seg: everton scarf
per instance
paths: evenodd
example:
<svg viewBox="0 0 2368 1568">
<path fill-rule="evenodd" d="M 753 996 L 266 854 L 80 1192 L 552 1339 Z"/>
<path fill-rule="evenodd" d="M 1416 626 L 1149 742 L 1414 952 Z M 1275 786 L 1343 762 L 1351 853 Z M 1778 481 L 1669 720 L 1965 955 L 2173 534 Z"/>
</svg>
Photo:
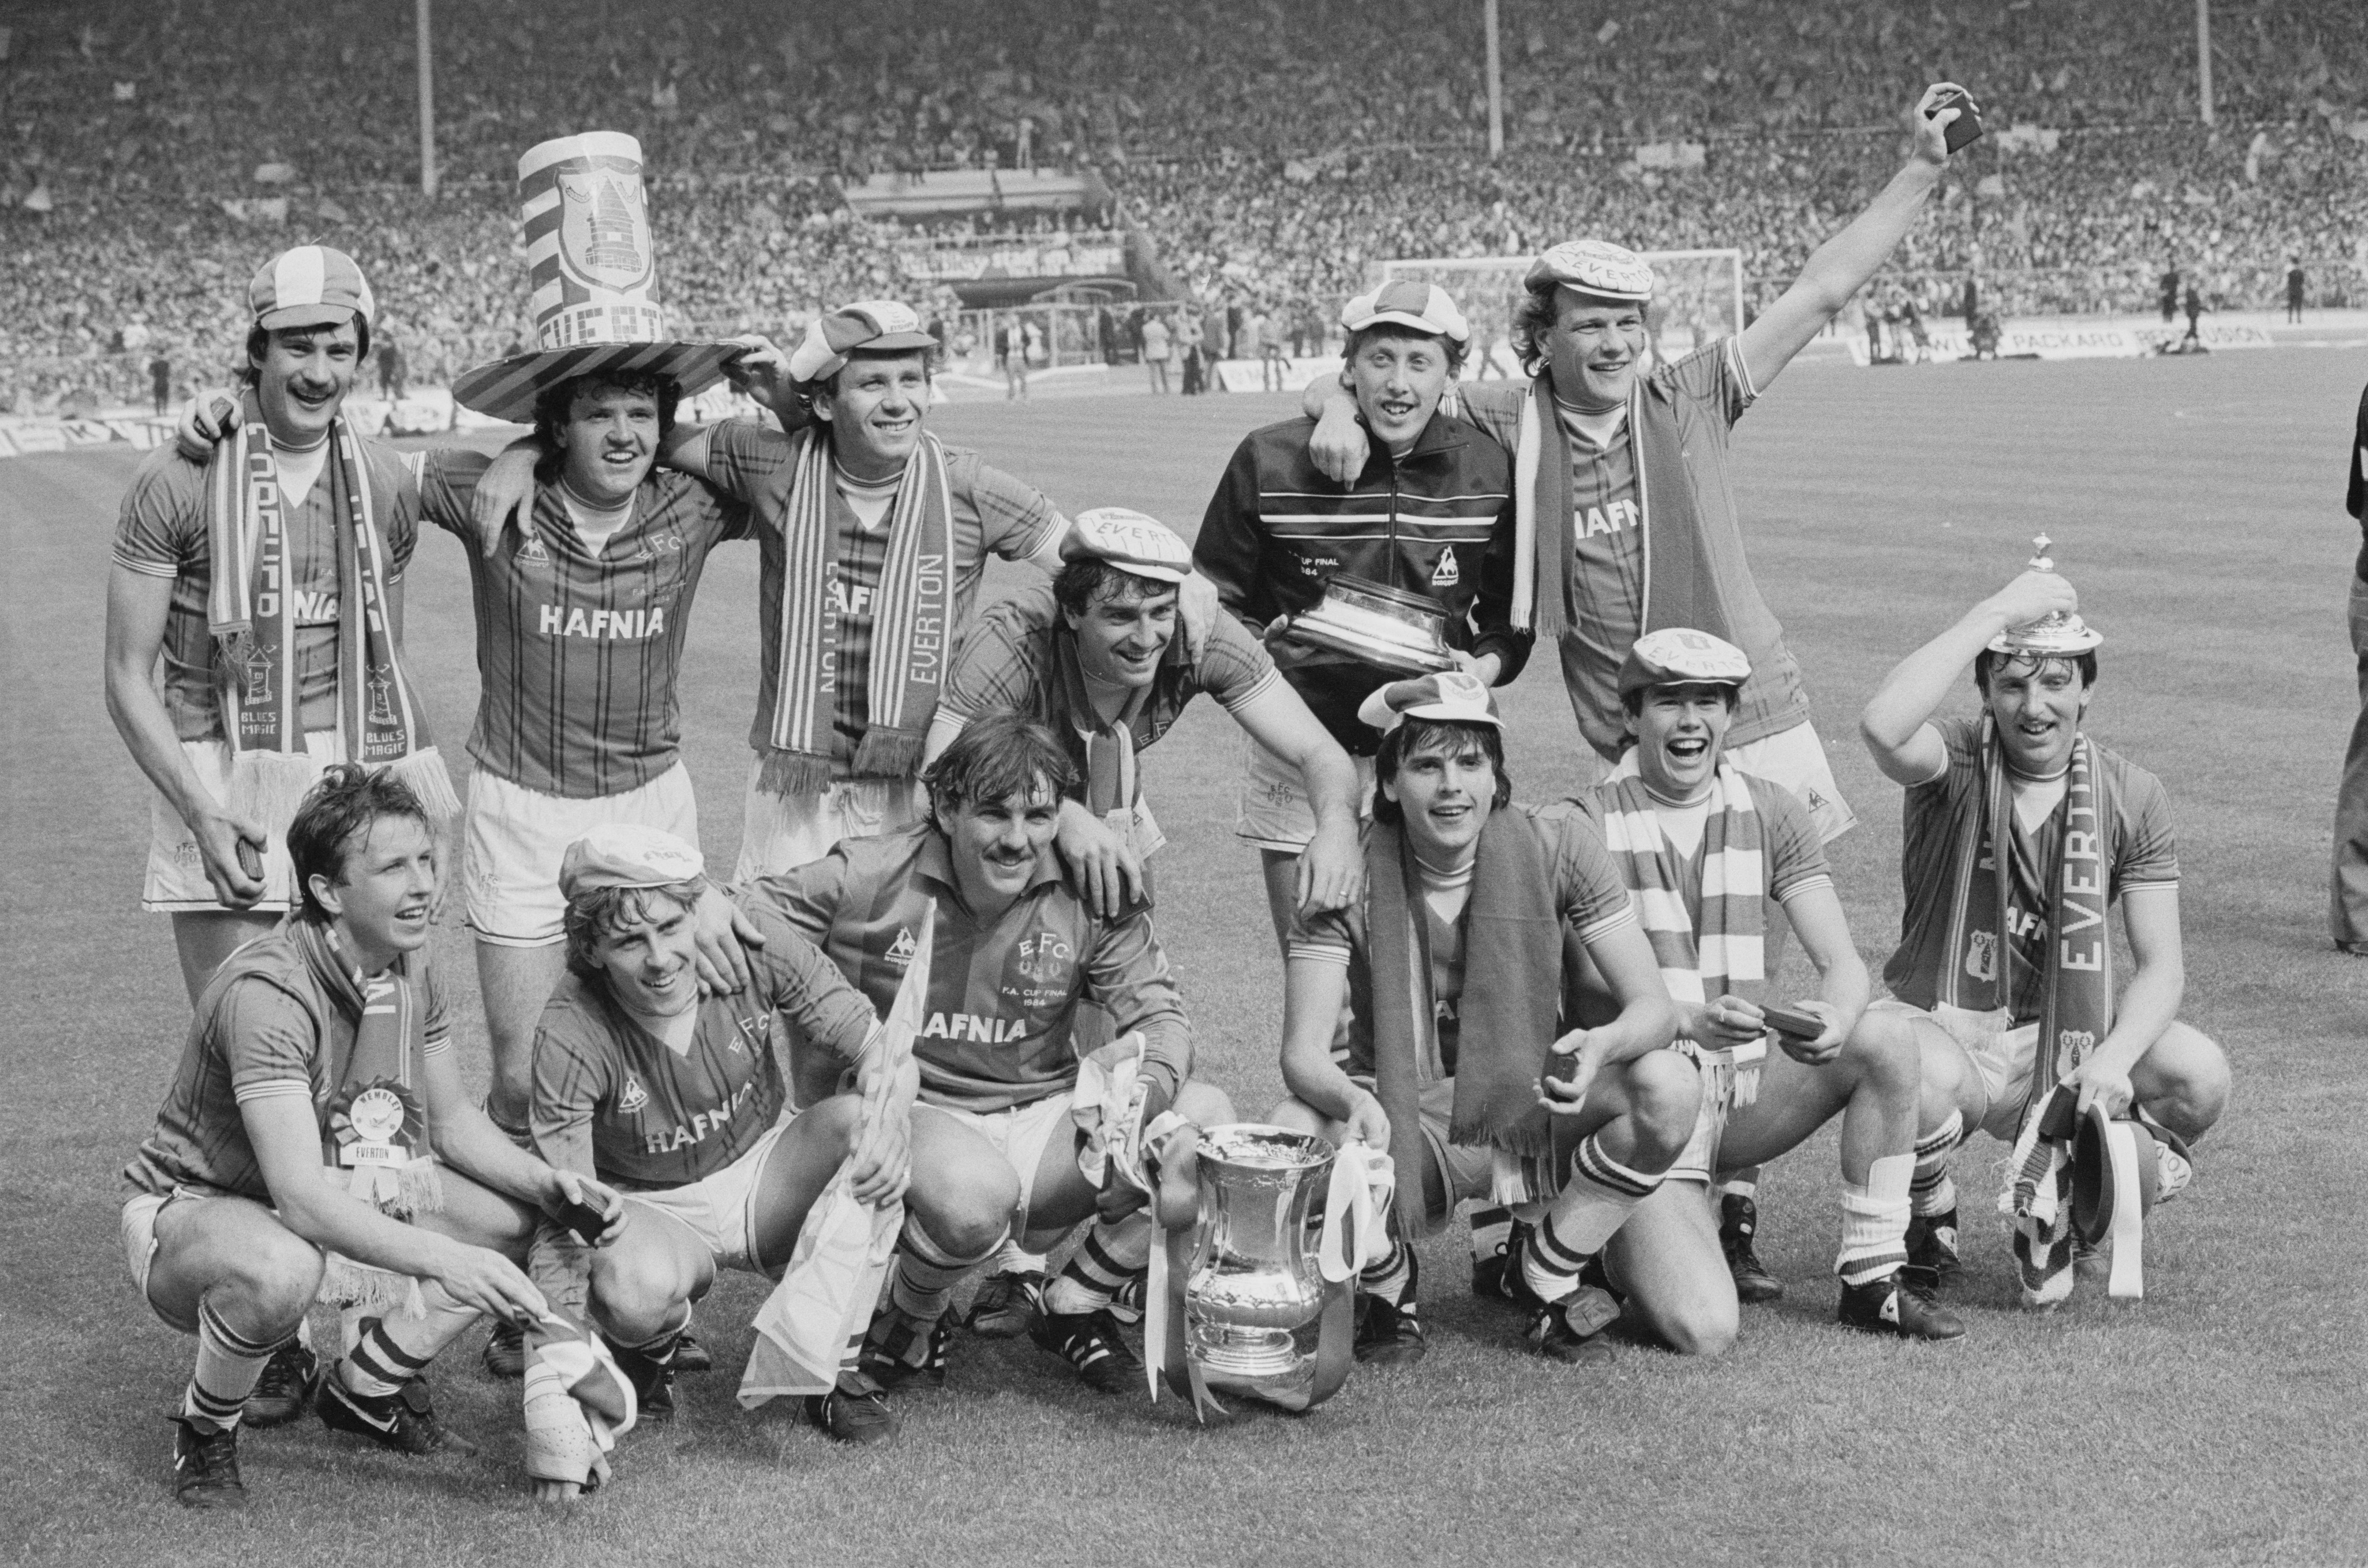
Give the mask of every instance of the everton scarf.
<svg viewBox="0 0 2368 1568">
<path fill-rule="evenodd" d="M 377 976 L 363 976 L 331 928 L 303 917 L 291 917 L 285 925 L 323 993 L 358 1026 L 346 1059 L 326 1063 L 334 1085 L 323 1126 L 324 1162 L 350 1196 L 404 1221 L 442 1208 L 443 1199 L 419 1081 L 425 1047 L 423 1009 L 404 961 Z M 332 1254 L 322 1289 L 323 1300 L 382 1312 L 421 1312 L 416 1280 Z"/>
<path fill-rule="evenodd" d="M 2113 993 L 2107 915 L 2110 879 L 2103 846 L 2113 802 L 2091 739 L 2077 736 L 2064 798 L 2056 809 L 2055 850 L 2042 873 L 2047 937 L 2035 1060 L 2000 1208 L 2017 1220 L 2015 1247 L 2027 1286 L 2044 1291 L 2065 1289 L 2057 1280 L 2070 1266 L 2071 1119 L 2044 1115 L 2059 1083 L 2078 1067 L 2111 1028 Z M 1992 720 L 1985 715 L 1979 737 L 1979 788 L 1959 804 L 1949 866 L 1952 903 L 1938 1001 L 1971 1011 L 2005 1014 L 2011 1006 L 2012 966 L 2009 960 L 2007 857 L 2013 853 L 2012 791 Z"/>
<path fill-rule="evenodd" d="M 1562 927 L 1551 884 L 1545 846 L 1527 813 L 1508 808 L 1494 812 L 1482 830 L 1464 921 L 1466 964 L 1450 1138 L 1457 1143 L 1485 1143 L 1522 1154 L 1547 1154 L 1552 1147 L 1552 1119 L 1537 1102 L 1539 1083 L 1556 1033 L 1562 988 Z M 1377 1095 L 1392 1126 L 1392 1157 L 1398 1172 L 1420 1173 L 1426 1157 L 1420 1118 L 1421 1087 L 1446 1075 L 1439 1047 L 1429 945 L 1412 854 L 1400 825 L 1376 823 L 1368 842 L 1370 996 L 1354 999 L 1372 1020 Z M 1400 1216 L 1406 1235 L 1421 1228 L 1420 1181 L 1406 1176 L 1413 1200 Z"/>
<path fill-rule="evenodd" d="M 955 615 L 954 526 L 946 460 L 940 442 L 924 433 L 909 458 L 888 517 L 888 548 L 872 619 L 865 730 L 852 763 L 856 777 L 904 778 L 917 771 L 946 664 Z M 840 619 L 828 596 L 842 569 L 841 539 L 831 522 L 830 505 L 837 485 L 828 431 L 809 429 L 797 437 L 785 528 L 774 707 L 759 775 L 760 787 L 780 796 L 817 793 L 834 780 L 833 724 L 843 642 Z"/>
<path fill-rule="evenodd" d="M 1642 631 L 1689 626 L 1730 640 L 1731 619 L 1708 566 L 1709 554 L 1683 448 L 1673 394 L 1652 378 L 1639 376 L 1630 394 L 1624 435 L 1634 451 L 1637 503 L 1643 517 L 1644 574 Z M 1571 446 L 1554 403 L 1549 374 L 1539 374 L 1521 412 L 1515 453 L 1516 549 L 1512 623 L 1553 639 L 1571 630 L 1571 578 L 1575 551 L 1570 492 Z"/>
<path fill-rule="evenodd" d="M 233 756 L 230 806 L 283 834 L 321 768 L 307 752 L 301 719 L 289 517 L 268 429 L 254 392 L 243 399 L 241 422 L 214 451 L 208 475 L 209 631 L 215 639 L 224 735 Z M 324 474 L 334 528 L 339 598 L 336 712 L 345 757 L 360 764 L 393 767 L 439 824 L 458 813 L 458 801 L 395 648 L 386 593 L 393 569 L 358 439 L 343 417 L 332 421 Z"/>
<path fill-rule="evenodd" d="M 1673 999 L 1700 1005 L 1728 994 L 1757 1003 L 1764 994 L 1764 903 L 1767 881 L 1761 822 L 1746 782 L 1730 763 L 1722 758 L 1713 779 L 1701 852 L 1700 923 L 1689 915 L 1683 891 L 1684 867 L 1664 835 L 1632 747 L 1596 792 L 1604 806 L 1602 827 L 1606 846 L 1632 893 L 1667 989 Z M 1755 1101 L 1764 1041 L 1754 1050 L 1696 1052 L 1698 1058 L 1734 1078 L 1733 1103 L 1745 1107 Z"/>
</svg>

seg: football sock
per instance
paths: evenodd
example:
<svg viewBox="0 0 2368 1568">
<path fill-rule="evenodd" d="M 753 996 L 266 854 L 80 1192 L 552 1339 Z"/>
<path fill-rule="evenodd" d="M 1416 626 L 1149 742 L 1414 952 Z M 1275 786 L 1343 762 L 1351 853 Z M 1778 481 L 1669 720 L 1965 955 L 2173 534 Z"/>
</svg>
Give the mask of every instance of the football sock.
<svg viewBox="0 0 2368 1568">
<path fill-rule="evenodd" d="M 384 1397 L 394 1393 L 407 1381 L 421 1375 L 438 1352 L 482 1315 L 476 1307 L 463 1305 L 437 1281 L 421 1281 L 421 1294 L 426 1310 L 421 1316 L 391 1315 L 379 1321 L 359 1337 L 343 1364 L 342 1378 L 347 1391 L 365 1397 Z"/>
<path fill-rule="evenodd" d="M 1951 1155 L 1965 1136 L 1962 1112 L 1952 1110 L 1940 1127 L 1918 1139 L 1914 1148 L 1914 1167 L 1910 1188 L 1912 1213 L 1928 1218 L 1949 1213 L 1958 1206 L 1957 1193 L 1947 1169 Z"/>
<path fill-rule="evenodd" d="M 1661 1175 L 1639 1173 L 1616 1162 L 1603 1150 L 1599 1133 L 1585 1140 L 1577 1150 L 1571 1176 L 1547 1213 L 1532 1230 L 1521 1260 L 1523 1280 L 1542 1301 L 1560 1301 L 1577 1289 L 1578 1276 L 1585 1263 L 1603 1247 L 1642 1200 L 1661 1184 Z"/>
<path fill-rule="evenodd" d="M 919 1323 L 934 1324 L 948 1309 L 952 1290 L 964 1276 L 995 1255 L 1008 1233 L 974 1256 L 958 1256 L 933 1241 L 914 1217 L 908 1215 L 903 1230 L 892 1276 L 889 1299 L 897 1310 Z"/>
<path fill-rule="evenodd" d="M 265 1343 L 241 1335 L 227 1324 L 210 1301 L 201 1301 L 199 1311 L 198 1354 L 194 1372 L 184 1394 L 182 1418 L 213 1430 L 231 1429 L 238 1424 L 244 1402 L 259 1382 L 268 1359 L 289 1338 Z"/>
<path fill-rule="evenodd" d="M 1042 1274 L 1049 1271 L 1049 1259 L 1045 1254 L 1029 1251 L 1017 1237 L 1008 1238 L 998 1250 L 993 1261 L 992 1272 L 1000 1275 L 1029 1273 Z"/>
<path fill-rule="evenodd" d="M 678 1316 L 643 1341 L 629 1343 L 620 1338 L 612 1338 L 612 1344 L 655 1362 L 665 1363 L 671 1358 L 676 1343 L 689 1325 L 691 1319 L 691 1306 L 687 1302 L 680 1305 Z"/>
<path fill-rule="evenodd" d="M 1513 1217 L 1508 1208 L 1474 1209 L 1470 1217 L 1473 1258 L 1476 1263 L 1500 1256 L 1505 1253 L 1508 1243 Z"/>
<path fill-rule="evenodd" d="M 1045 1311 L 1063 1315 L 1091 1312 L 1108 1306 L 1121 1285 L 1146 1267 L 1156 1228 L 1151 1211 L 1144 1207 L 1117 1221 L 1098 1220 L 1046 1293 Z"/>
<path fill-rule="evenodd" d="M 1393 1235 L 1390 1250 L 1383 1257 L 1366 1267 L 1359 1275 L 1357 1288 L 1359 1292 L 1379 1298 L 1395 1306 L 1404 1304 L 1403 1300 L 1412 1280 L 1410 1250 L 1403 1240 Z"/>
<path fill-rule="evenodd" d="M 1844 1228 L 1835 1270 L 1848 1286 L 1863 1285 L 1895 1273 L 1907 1260 L 1905 1239 L 1910 1215 L 1910 1184 L 1916 1163 L 1913 1154 L 1894 1154 L 1873 1160 L 1866 1184 L 1844 1183 L 1842 1199 Z"/>
<path fill-rule="evenodd" d="M 1722 1197 L 1732 1196 L 1756 1202 L 1758 1183 L 1756 1176 L 1751 1178 L 1735 1177 L 1723 1180 L 1718 1183 L 1718 1192 Z"/>
</svg>

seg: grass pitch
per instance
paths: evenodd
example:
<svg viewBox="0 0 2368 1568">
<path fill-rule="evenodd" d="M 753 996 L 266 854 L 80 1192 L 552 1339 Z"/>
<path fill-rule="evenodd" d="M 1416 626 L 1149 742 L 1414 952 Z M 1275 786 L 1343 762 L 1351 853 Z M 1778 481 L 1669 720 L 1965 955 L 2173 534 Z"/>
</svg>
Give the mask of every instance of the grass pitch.
<svg viewBox="0 0 2368 1568">
<path fill-rule="evenodd" d="M 614 1490 L 565 1516 L 535 1509 L 520 1486 L 516 1392 L 479 1373 L 472 1333 L 435 1373 L 440 1411 L 486 1445 L 480 1460 L 406 1462 L 304 1424 L 245 1440 L 253 1507 L 241 1517 L 185 1515 L 168 1498 L 166 1426 L 191 1351 L 135 1300 L 117 1245 L 118 1169 L 150 1124 L 187 1021 L 165 923 L 135 908 L 150 795 L 104 718 L 99 675 L 103 590 L 114 508 L 134 454 L 99 448 L 0 465 L 5 766 L 6 1091 L 0 1099 L 0 1340 L 12 1351 L 0 1419 L 0 1554 L 89 1563 L 691 1562 L 2308 1562 L 2368 1560 L 2360 1328 L 2368 1267 L 2356 1236 L 2358 1042 L 2368 966 L 2329 951 L 2322 910 L 2333 790 L 2355 702 L 2342 615 L 2358 537 L 2340 511 L 2339 471 L 2363 356 L 2271 351 L 2182 361 L 1793 369 L 1738 428 L 1736 464 L 1754 565 L 1807 672 L 1819 727 L 1863 826 L 1836 846 L 1836 871 L 1863 952 L 1879 964 L 1896 927 L 1896 800 L 1854 744 L 1855 711 L 1891 663 L 2020 566 L 2042 528 L 2108 640 L 2090 728 L 2165 778 L 2182 829 L 2189 1018 L 2225 1042 L 2237 1065 L 2235 1108 L 2202 1150 L 2199 1184 L 2153 1228 L 2147 1302 L 2021 1317 L 1994 1196 L 2001 1146 L 1980 1141 L 1960 1159 L 1970 1267 L 1952 1295 L 1973 1332 L 1949 1347 L 1881 1344 L 1832 1327 L 1832 1142 L 1827 1135 L 1771 1171 L 1762 1248 L 1789 1286 L 1783 1304 L 1746 1311 L 1741 1342 L 1715 1364 L 1632 1346 L 1608 1377 L 1580 1380 L 1522 1351 L 1517 1320 L 1464 1294 L 1461 1231 L 1424 1247 L 1433 1352 L 1413 1371 L 1357 1374 L 1333 1403 L 1302 1419 L 1260 1413 L 1201 1431 L 1173 1403 L 1092 1396 L 1030 1347 L 958 1339 L 951 1388 L 905 1399 L 905 1434 L 887 1451 L 845 1451 L 778 1408 L 744 1415 L 730 1399 L 759 1285 L 728 1277 L 700 1317 L 723 1370 L 681 1381 L 679 1418 L 626 1439 Z M 1280 977 L 1250 854 L 1231 838 L 1232 726 L 1203 704 L 1146 761 L 1163 826 L 1161 927 L 1185 981 L 1207 1070 L 1252 1115 L 1275 1098 Z M 1133 397 L 946 408 L 936 424 L 1065 505 L 1135 505 L 1191 532 L 1234 440 L 1290 400 L 1228 395 L 1188 402 Z M 733 855 L 754 685 L 754 551 L 724 551 L 707 574 L 686 675 L 686 736 L 711 858 Z M 475 690 L 462 554 L 437 535 L 409 573 L 409 648 L 442 741 L 457 759 Z M 1548 655 L 1507 694 L 1518 793 L 1547 799 L 1591 777 Z M 437 951 L 461 993 L 474 989 L 466 937 L 448 924 Z"/>
</svg>

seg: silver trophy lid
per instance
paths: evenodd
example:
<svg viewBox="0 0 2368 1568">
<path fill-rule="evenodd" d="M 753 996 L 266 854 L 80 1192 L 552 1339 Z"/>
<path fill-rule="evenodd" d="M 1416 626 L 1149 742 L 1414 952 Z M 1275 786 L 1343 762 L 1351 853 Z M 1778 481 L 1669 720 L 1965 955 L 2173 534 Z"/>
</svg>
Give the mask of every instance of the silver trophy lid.
<svg viewBox="0 0 2368 1568">
<path fill-rule="evenodd" d="M 2072 657 L 2100 646 L 2103 635 L 2088 626 L 2078 614 L 2058 611 L 2021 626 L 2010 627 L 1991 639 L 1987 646 L 1992 653 L 2038 659 Z M 2052 541 L 2044 532 L 2034 536 L 2035 555 L 2026 563 L 2030 570 L 2053 573 L 2055 564 L 2045 552 Z"/>
</svg>

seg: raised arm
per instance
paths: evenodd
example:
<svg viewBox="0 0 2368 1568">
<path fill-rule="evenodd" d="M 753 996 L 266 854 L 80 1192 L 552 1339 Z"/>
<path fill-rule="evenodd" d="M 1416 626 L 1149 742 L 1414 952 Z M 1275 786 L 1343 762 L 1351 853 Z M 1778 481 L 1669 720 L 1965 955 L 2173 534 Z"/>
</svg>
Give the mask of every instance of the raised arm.
<svg viewBox="0 0 2368 1568">
<path fill-rule="evenodd" d="M 1953 108 L 1929 118 L 1926 111 L 1945 93 L 1963 90 L 1943 82 L 1927 89 L 1913 112 L 1913 149 L 1906 164 L 1868 207 L 1841 232 L 1818 247 L 1787 290 L 1742 333 L 1739 347 L 1753 386 L 1763 392 L 1796 354 L 1810 342 L 1883 265 L 1912 225 L 1938 184 L 1949 155 L 1944 133 L 1963 111 Z"/>
<path fill-rule="evenodd" d="M 2055 611 L 2077 610 L 2078 596 L 2066 580 L 2055 573 L 2029 570 L 1974 608 L 1955 624 L 1895 666 L 1862 710 L 1860 733 L 1878 768 L 1895 782 L 1912 787 L 1936 778 L 1946 767 L 1945 744 L 1929 720 L 1989 641 L 2009 628 L 2034 621 Z"/>
</svg>

